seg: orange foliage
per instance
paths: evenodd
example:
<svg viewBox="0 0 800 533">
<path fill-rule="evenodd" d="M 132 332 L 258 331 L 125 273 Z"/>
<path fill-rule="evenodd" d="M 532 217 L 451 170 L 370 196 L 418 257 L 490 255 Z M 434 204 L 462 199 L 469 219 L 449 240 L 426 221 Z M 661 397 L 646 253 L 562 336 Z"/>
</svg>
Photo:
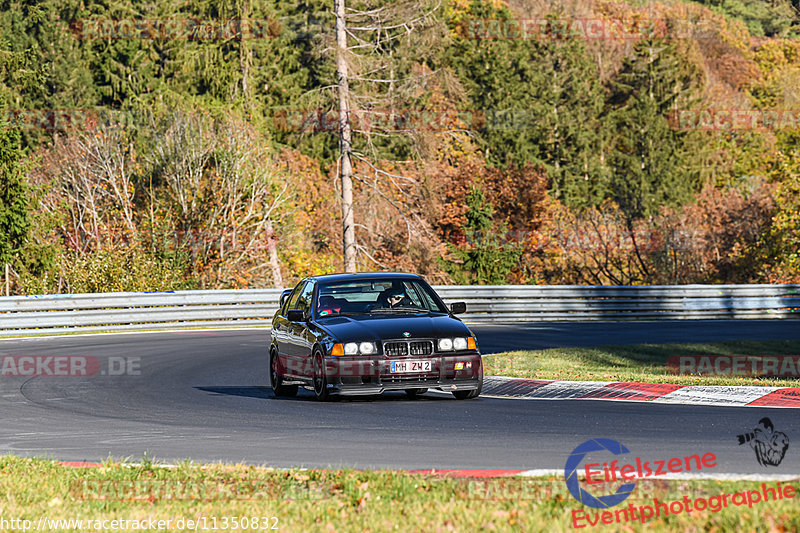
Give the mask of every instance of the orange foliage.
<svg viewBox="0 0 800 533">
<path fill-rule="evenodd" d="M 277 246 L 281 256 L 282 270 L 285 286 L 291 286 L 305 276 L 336 272 L 341 270 L 342 253 L 340 241 L 341 225 L 341 210 L 339 197 L 334 188 L 334 181 L 322 172 L 318 161 L 295 150 L 282 150 L 275 159 L 279 174 L 292 185 L 292 197 L 283 220 L 276 231 Z"/>
<path fill-rule="evenodd" d="M 761 260 L 759 248 L 763 243 L 764 236 L 768 233 L 775 210 L 774 185 L 758 184 L 748 195 L 735 188 L 721 189 L 709 186 L 703 189 L 696 204 L 686 206 L 678 218 L 676 228 L 681 235 L 681 246 L 687 259 L 686 263 L 687 277 L 691 279 L 731 283 L 746 283 L 758 280 Z"/>
</svg>

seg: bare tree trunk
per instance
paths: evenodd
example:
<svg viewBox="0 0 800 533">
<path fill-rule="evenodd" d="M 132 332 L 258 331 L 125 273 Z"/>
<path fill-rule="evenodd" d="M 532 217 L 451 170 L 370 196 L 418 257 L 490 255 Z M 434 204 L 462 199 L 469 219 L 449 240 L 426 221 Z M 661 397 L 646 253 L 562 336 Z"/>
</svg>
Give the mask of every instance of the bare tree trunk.
<svg viewBox="0 0 800 533">
<path fill-rule="evenodd" d="M 240 67 L 242 76 L 242 93 L 245 105 L 249 111 L 250 107 L 249 88 L 249 82 L 250 68 L 252 60 L 252 53 L 249 41 L 243 34 L 239 44 Z M 246 0 L 240 5 L 238 16 L 241 21 L 250 18 L 250 2 Z"/>
<path fill-rule="evenodd" d="M 9 265 L 7 262 L 5 265 L 5 296 L 10 296 L 10 280 Z"/>
<path fill-rule="evenodd" d="M 272 221 L 268 220 L 265 227 L 269 259 L 269 263 L 272 273 L 273 283 L 275 288 L 283 288 L 283 283 L 278 256 L 275 236 Z"/>
<path fill-rule="evenodd" d="M 339 122 L 341 162 L 340 170 L 341 174 L 343 234 L 344 268 L 347 273 L 356 273 L 356 255 L 353 208 L 353 190 L 352 177 L 353 173 L 351 157 L 351 130 L 349 118 L 349 93 L 348 70 L 345 56 L 347 48 L 345 24 L 345 0 L 334 0 L 336 22 L 337 52 L 336 56 L 339 103 Z"/>
</svg>

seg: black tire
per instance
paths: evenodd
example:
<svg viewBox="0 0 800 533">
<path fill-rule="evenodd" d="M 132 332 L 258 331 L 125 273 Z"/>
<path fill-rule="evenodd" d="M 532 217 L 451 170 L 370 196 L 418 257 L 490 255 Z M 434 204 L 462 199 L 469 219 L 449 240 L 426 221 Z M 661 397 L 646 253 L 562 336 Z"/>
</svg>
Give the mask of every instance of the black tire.
<svg viewBox="0 0 800 533">
<path fill-rule="evenodd" d="M 417 398 L 421 395 L 427 392 L 429 390 L 426 388 L 414 388 L 412 389 L 405 389 L 405 392 L 408 397 L 412 399 L 416 399 Z"/>
<path fill-rule="evenodd" d="M 464 391 L 454 391 L 453 393 L 454 397 L 458 400 L 464 400 L 477 398 L 480 394 L 482 389 L 483 381 L 483 369 L 481 365 L 481 370 L 479 376 L 478 386 L 476 389 Z"/>
<path fill-rule="evenodd" d="M 298 390 L 298 385 L 284 385 L 282 377 L 278 375 L 275 365 L 276 365 L 277 360 L 273 351 L 270 352 L 270 382 L 273 392 L 276 397 L 296 397 Z"/>
<path fill-rule="evenodd" d="M 330 392 L 327 386 L 328 385 L 323 359 L 323 355 L 319 348 L 315 348 L 313 355 L 313 376 L 314 392 L 316 400 L 323 402 L 330 400 Z"/>
</svg>

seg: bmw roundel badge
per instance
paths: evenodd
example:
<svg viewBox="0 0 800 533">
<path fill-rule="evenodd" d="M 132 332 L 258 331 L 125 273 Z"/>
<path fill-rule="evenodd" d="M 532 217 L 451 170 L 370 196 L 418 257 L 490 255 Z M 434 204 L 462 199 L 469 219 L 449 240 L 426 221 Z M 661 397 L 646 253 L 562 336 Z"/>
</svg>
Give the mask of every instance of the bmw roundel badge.
<svg viewBox="0 0 800 533">
<path fill-rule="evenodd" d="M 406 338 L 411 336 L 411 333 L 406 331 L 407 332 L 403 332 L 403 336 L 406 337 Z"/>
</svg>

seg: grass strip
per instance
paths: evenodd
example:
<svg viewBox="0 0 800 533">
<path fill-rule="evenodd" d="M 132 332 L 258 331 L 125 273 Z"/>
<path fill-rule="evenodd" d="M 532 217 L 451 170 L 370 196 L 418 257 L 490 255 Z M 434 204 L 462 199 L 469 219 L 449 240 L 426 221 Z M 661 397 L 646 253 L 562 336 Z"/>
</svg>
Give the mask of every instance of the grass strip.
<svg viewBox="0 0 800 533">
<path fill-rule="evenodd" d="M 3 519 L 28 520 L 37 525 L 43 515 L 50 521 L 63 519 L 98 520 L 172 520 L 171 530 L 195 530 L 186 520 L 198 521 L 198 530 L 234 531 L 354 531 L 363 532 L 404 531 L 420 532 L 451 531 L 573 531 L 573 510 L 593 515 L 597 510 L 580 505 L 568 492 L 560 477 L 481 479 L 457 479 L 392 471 L 320 470 L 282 470 L 244 465 L 198 465 L 186 462 L 167 469 L 147 462 L 134 466 L 108 462 L 97 468 L 71 468 L 52 461 L 5 456 L 0 458 L 0 514 Z M 599 525 L 604 531 L 648 528 L 661 531 L 800 531 L 800 515 L 795 498 L 738 506 L 731 504 L 715 513 L 709 510 L 658 517 L 642 523 Z M 761 489 L 761 481 L 682 480 L 649 482 L 643 480 L 628 500 L 619 507 L 651 505 L 656 497 L 663 502 Z M 269 517 L 268 526 L 244 527 L 242 517 Z M 39 531 L 69 531 L 75 529 L 51 527 Z M 99 530 L 86 521 L 81 531 Z M 233 527 L 232 517 L 238 517 L 239 527 Z M 800 488 L 798 481 L 782 483 Z M 176 527 L 180 518 L 184 518 L 183 527 Z M 607 487 L 600 489 L 610 494 L 614 490 Z"/>
<path fill-rule="evenodd" d="M 485 374 L 490 375 L 526 378 L 559 380 L 670 383 L 682 385 L 718 385 L 800 387 L 800 379 L 784 377 L 763 377 L 743 375 L 715 375 L 711 374 L 677 375 L 667 368 L 669 357 L 690 355 L 694 356 L 713 355 L 738 356 L 800 356 L 800 340 L 788 341 L 737 341 L 691 344 L 687 343 L 565 348 L 530 351 L 516 351 L 484 356 Z"/>
</svg>

